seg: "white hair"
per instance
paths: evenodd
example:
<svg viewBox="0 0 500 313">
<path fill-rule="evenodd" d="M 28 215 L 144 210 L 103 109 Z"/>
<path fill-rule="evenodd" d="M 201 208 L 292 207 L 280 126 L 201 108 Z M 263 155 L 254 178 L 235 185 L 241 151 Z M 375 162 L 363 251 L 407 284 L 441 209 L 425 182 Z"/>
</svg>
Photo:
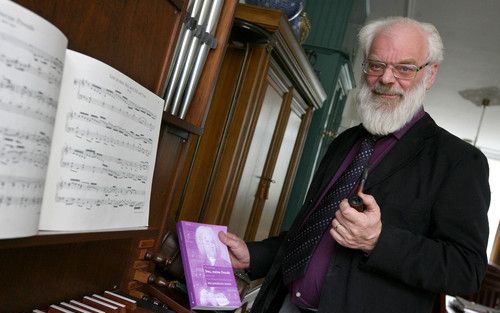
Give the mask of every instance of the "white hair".
<svg viewBox="0 0 500 313">
<path fill-rule="evenodd" d="M 370 22 L 361 29 L 358 35 L 360 48 L 364 53 L 365 58 L 368 56 L 374 37 L 382 31 L 397 25 L 412 25 L 416 27 L 426 35 L 428 46 L 428 52 L 427 61 L 436 64 L 440 64 L 443 59 L 443 43 L 440 35 L 436 28 L 433 24 L 421 22 L 405 17 L 389 17 L 376 20 Z"/>
</svg>

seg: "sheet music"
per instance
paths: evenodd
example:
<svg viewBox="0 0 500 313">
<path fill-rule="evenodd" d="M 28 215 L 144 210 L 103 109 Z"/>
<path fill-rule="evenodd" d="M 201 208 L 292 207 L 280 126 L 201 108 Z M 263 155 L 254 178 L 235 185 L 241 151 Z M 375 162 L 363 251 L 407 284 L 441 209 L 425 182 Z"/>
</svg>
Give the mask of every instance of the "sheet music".
<svg viewBox="0 0 500 313">
<path fill-rule="evenodd" d="M 35 14 L 10 1 L 0 0 L 0 238 L 20 237 L 36 234 L 38 228 L 39 212 L 42 201 L 43 186 L 49 157 L 50 146 L 67 42 L 66 37 L 54 26 Z"/>
<path fill-rule="evenodd" d="M 121 73 L 96 60 L 71 50 L 67 51 L 59 104 L 56 119 L 40 221 L 40 229 L 59 230 L 90 230 L 110 228 L 147 226 L 149 211 L 149 200 L 160 125 L 163 108 L 163 100 Z"/>
</svg>

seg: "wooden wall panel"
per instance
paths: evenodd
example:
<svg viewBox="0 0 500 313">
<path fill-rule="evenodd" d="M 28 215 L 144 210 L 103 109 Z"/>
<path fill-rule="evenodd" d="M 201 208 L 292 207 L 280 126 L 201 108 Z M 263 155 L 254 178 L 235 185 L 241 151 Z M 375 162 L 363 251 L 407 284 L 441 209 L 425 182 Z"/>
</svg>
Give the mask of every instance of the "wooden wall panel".
<svg viewBox="0 0 500 313">
<path fill-rule="evenodd" d="M 221 20 L 216 33 L 218 47 L 211 51 L 195 97 L 195 102 L 185 121 L 164 113 L 161 129 L 152 189 L 149 225 L 147 229 L 122 230 L 86 233 L 68 233 L 46 236 L 0 240 L 0 312 L 29 311 L 34 308 L 47 306 L 58 301 L 74 298 L 116 287 L 125 291 L 136 282 L 132 281 L 134 271 L 133 264 L 149 262 L 145 261 L 137 262 L 146 251 L 140 247 L 141 240 L 152 243 L 147 249 L 157 249 L 166 230 L 174 228 L 179 211 L 170 207 L 176 186 L 183 185 L 181 174 L 193 134 L 199 135 L 203 134 L 203 125 L 226 45 L 237 0 L 225 0 Z M 23 6 L 47 19 L 62 31 L 69 39 L 69 48 L 93 57 L 117 69 L 158 95 L 162 96 L 166 77 L 188 0 L 150 0 L 146 1 L 130 0 L 16 0 Z M 154 271 L 153 261 L 146 269 Z"/>
<path fill-rule="evenodd" d="M 41 309 L 48 307 L 50 303 L 71 299 L 80 299 L 83 295 L 120 286 L 122 277 L 126 271 L 128 264 L 124 257 L 130 254 L 130 239 L 119 239 L 106 241 L 71 243 L 60 245 L 26 247 L 22 249 L 3 249 L 0 253 L 0 300 L 1 312 L 28 312 L 37 307 Z"/>
<path fill-rule="evenodd" d="M 149 219 L 149 225 L 153 228 L 159 228 L 161 234 L 165 234 L 165 229 L 175 229 L 175 210 L 170 210 L 173 195 L 178 183 L 183 184 L 183 181 L 178 179 L 185 162 L 189 138 L 187 133 L 181 133 L 177 130 L 168 126 L 164 126 L 162 130 L 159 142 L 152 188 L 151 203 L 151 209 Z"/>
</svg>

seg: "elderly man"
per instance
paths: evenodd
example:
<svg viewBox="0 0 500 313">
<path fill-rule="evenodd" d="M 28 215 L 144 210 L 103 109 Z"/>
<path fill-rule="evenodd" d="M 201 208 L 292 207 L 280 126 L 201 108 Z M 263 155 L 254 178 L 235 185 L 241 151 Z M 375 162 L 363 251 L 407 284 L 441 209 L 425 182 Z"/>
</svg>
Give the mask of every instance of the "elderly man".
<svg viewBox="0 0 500 313">
<path fill-rule="evenodd" d="M 219 234 L 220 239 L 231 249 L 233 267 L 247 269 L 252 277 L 266 277 L 251 312 L 304 312 L 313 311 L 333 313 L 431 312 L 438 293 L 471 294 L 479 288 L 487 266 L 486 249 L 488 234 L 487 211 L 490 199 L 487 161 L 480 151 L 439 127 L 423 109 L 424 96 L 434 83 L 443 54 L 442 40 L 434 26 L 406 18 L 389 18 L 367 24 L 359 33 L 360 46 L 365 56 L 358 111 L 363 124 L 345 131 L 333 141 L 312 182 L 304 205 L 288 232 L 261 242 L 244 242 L 234 235 Z M 356 209 L 345 199 L 352 195 L 364 171 L 364 191 L 357 191 L 365 209 Z"/>
</svg>

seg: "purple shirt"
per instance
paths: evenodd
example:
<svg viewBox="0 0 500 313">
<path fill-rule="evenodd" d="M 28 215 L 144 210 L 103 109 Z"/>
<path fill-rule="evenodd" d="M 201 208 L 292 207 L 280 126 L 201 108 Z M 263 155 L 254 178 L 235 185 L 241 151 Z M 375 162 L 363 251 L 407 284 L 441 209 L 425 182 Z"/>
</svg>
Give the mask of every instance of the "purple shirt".
<svg viewBox="0 0 500 313">
<path fill-rule="evenodd" d="M 326 231 L 315 249 L 307 267 L 304 276 L 291 283 L 289 287 L 292 303 L 303 308 L 318 308 L 322 287 L 335 245 L 335 243 L 328 231 Z M 373 154 L 368 162 L 372 170 L 394 146 L 401 137 L 419 120 L 425 115 L 425 111 L 421 110 L 415 114 L 412 120 L 399 130 L 378 140 L 375 145 Z M 322 199 L 330 188 L 347 168 L 354 158 L 360 147 L 363 137 L 361 137 L 353 146 L 328 185 L 317 200 L 311 212 L 316 209 Z"/>
</svg>

